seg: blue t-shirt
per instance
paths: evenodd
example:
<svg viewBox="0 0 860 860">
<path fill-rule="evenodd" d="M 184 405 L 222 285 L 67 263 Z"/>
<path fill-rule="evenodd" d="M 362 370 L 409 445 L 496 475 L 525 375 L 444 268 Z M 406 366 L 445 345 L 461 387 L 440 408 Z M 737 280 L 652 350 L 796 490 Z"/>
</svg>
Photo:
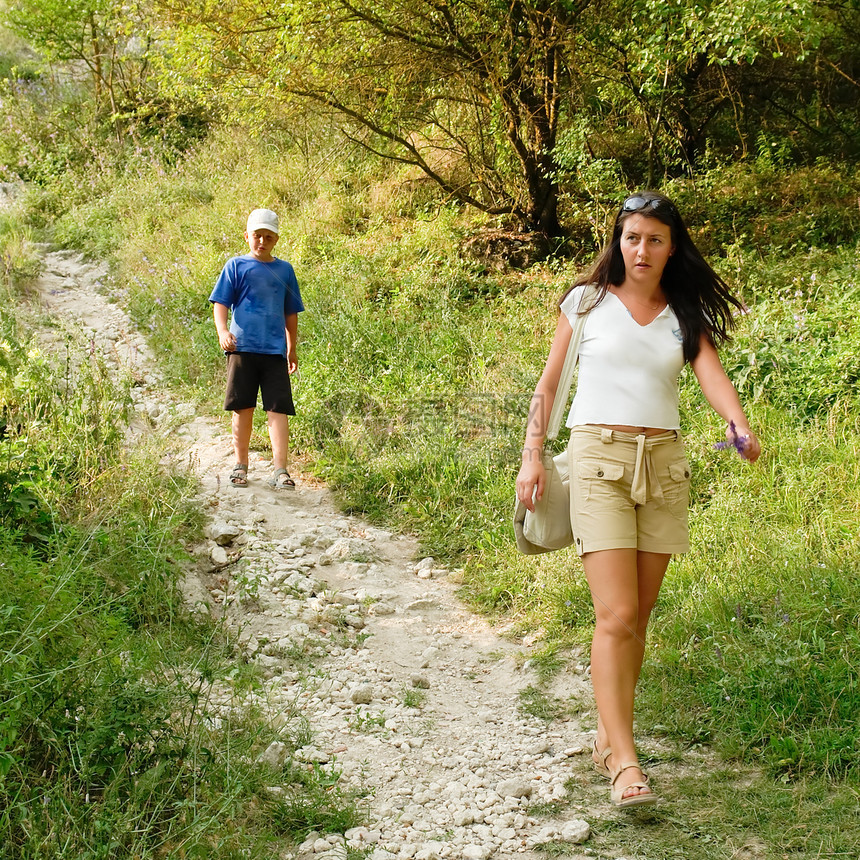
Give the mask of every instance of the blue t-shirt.
<svg viewBox="0 0 860 860">
<path fill-rule="evenodd" d="M 256 353 L 287 356 L 285 317 L 304 310 L 294 270 L 290 263 L 276 258 L 270 262 L 261 262 L 249 254 L 230 259 L 225 265 L 209 298 L 209 302 L 225 305 L 232 310 L 230 329 L 236 339 L 236 352 Z"/>
</svg>

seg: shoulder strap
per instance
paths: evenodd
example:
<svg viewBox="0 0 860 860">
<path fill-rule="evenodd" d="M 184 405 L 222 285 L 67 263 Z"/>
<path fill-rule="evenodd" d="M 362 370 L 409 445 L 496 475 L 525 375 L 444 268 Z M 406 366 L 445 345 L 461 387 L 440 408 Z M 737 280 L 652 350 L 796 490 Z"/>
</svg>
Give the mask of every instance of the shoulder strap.
<svg viewBox="0 0 860 860">
<path fill-rule="evenodd" d="M 546 436 L 547 440 L 555 440 L 558 435 L 565 410 L 567 406 L 569 394 L 578 358 L 579 348 L 587 312 L 583 313 L 586 301 L 593 301 L 597 289 L 592 285 L 586 285 L 583 289 L 579 304 L 577 309 L 578 313 L 572 326 L 572 333 L 549 418 Z"/>
</svg>

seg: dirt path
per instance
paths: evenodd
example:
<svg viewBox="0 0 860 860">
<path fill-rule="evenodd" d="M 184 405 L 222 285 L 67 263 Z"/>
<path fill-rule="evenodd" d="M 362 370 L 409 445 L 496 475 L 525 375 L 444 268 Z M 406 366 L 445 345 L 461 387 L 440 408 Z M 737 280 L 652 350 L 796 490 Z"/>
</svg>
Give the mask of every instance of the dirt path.
<svg viewBox="0 0 860 860">
<path fill-rule="evenodd" d="M 174 402 L 163 390 L 147 349 L 118 304 L 109 301 L 112 285 L 104 267 L 87 264 L 78 254 L 46 250 L 38 289 L 44 308 L 64 326 L 84 327 L 93 348 L 100 350 L 116 373 L 134 378 L 135 433 L 159 433 L 174 438 L 172 457 L 182 464 L 192 463 L 200 478 L 200 502 L 209 511 L 208 543 L 198 548 L 199 565 L 186 579 L 187 598 L 197 611 L 225 615 L 241 656 L 259 663 L 266 679 L 264 692 L 253 697 L 277 725 L 286 725 L 300 715 L 309 722 L 313 739 L 294 756 L 342 772 L 343 785 L 369 790 L 367 824 L 341 835 L 312 835 L 294 856 L 346 857 L 346 844 L 376 858 L 539 858 L 551 851 L 578 858 L 596 855 L 586 844 L 593 823 L 611 816 L 607 784 L 592 772 L 589 761 L 591 718 L 566 717 L 549 723 L 523 712 L 520 692 L 537 683 L 528 665 L 528 649 L 499 636 L 455 597 L 459 574 L 417 557 L 417 543 L 338 513 L 328 491 L 300 473 L 297 492 L 276 491 L 265 484 L 271 466 L 252 453 L 248 489 L 231 487 L 228 477 L 232 461 L 227 419 L 217 422 L 194 417 L 191 407 Z M 209 709 L 213 719 L 250 704 L 226 688 L 215 692 Z M 566 674 L 563 697 L 588 701 L 586 675 Z M 276 743 L 264 754 L 275 763 L 282 762 L 288 748 Z"/>
</svg>

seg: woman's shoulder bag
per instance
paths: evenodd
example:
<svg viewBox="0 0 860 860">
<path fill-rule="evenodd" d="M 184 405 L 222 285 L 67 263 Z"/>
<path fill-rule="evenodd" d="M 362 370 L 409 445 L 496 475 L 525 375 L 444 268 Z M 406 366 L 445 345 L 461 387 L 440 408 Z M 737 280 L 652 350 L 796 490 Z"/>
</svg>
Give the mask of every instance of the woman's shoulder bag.
<svg viewBox="0 0 860 860">
<path fill-rule="evenodd" d="M 566 452 L 553 456 L 548 444 L 557 438 L 566 407 L 575 369 L 578 359 L 579 347 L 588 309 L 587 300 L 593 301 L 597 289 L 589 284 L 583 289 L 571 337 L 548 422 L 546 439 L 541 456 L 546 472 L 546 482 L 541 499 L 535 503 L 535 512 L 528 511 L 523 503 L 516 499 L 513 520 L 517 547 L 523 554 L 539 554 L 564 548 L 573 542 L 570 513 L 568 456 Z"/>
</svg>

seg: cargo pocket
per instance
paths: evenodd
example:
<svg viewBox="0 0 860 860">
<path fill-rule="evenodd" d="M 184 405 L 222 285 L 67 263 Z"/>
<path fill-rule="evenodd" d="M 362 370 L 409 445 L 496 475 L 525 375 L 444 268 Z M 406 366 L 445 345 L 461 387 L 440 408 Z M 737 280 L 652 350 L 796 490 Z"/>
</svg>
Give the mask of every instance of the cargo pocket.
<svg viewBox="0 0 860 860">
<path fill-rule="evenodd" d="M 667 505 L 679 516 L 682 512 L 685 517 L 689 502 L 691 473 L 689 464 L 685 459 L 668 465 L 669 480 L 663 484 L 664 499 Z"/>
<path fill-rule="evenodd" d="M 577 465 L 577 473 L 578 481 L 583 498 L 587 500 L 598 497 L 616 493 L 616 483 L 624 477 L 624 465 L 620 463 L 586 459 L 580 461 Z"/>
</svg>

